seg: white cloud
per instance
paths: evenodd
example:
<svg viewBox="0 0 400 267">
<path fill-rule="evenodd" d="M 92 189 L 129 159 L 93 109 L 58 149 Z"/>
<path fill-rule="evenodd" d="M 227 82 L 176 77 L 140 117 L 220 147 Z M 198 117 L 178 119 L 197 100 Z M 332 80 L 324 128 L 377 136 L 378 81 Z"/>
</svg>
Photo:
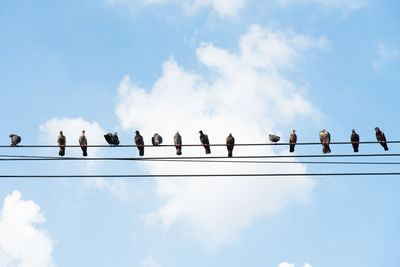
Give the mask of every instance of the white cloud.
<svg viewBox="0 0 400 267">
<path fill-rule="evenodd" d="M 398 49 L 393 48 L 389 48 L 386 44 L 382 43 L 378 43 L 376 46 L 376 50 L 377 58 L 372 64 L 373 66 L 376 71 L 381 71 L 386 64 L 395 58 L 399 56 L 400 53 Z"/>
<path fill-rule="evenodd" d="M 154 257 L 149 256 L 144 260 L 142 261 L 141 266 L 142 267 L 161 267 L 161 266 L 157 261 L 152 258 Z"/>
<path fill-rule="evenodd" d="M 295 265 L 293 262 L 292 264 L 285 262 L 283 262 L 279 264 L 278 267 L 295 267 Z M 312 267 L 310 264 L 306 263 L 302 266 L 305 267 Z"/>
<path fill-rule="evenodd" d="M 43 123 L 45 124 L 39 126 L 41 133 L 41 142 L 45 144 L 57 144 L 57 138 L 61 129 L 66 137 L 67 145 L 79 145 L 79 137 L 83 129 L 85 133 L 89 145 L 107 144 L 104 139 L 104 135 L 106 131 L 102 129 L 98 123 L 94 121 L 92 123 L 81 118 L 53 118 Z M 127 195 L 126 188 L 126 184 L 124 181 L 116 179 L 111 182 L 106 180 L 103 178 L 95 178 L 91 179 L 87 179 L 86 184 L 97 188 L 102 191 L 108 191 L 117 196 L 123 198 Z M 92 161 L 88 161 L 83 164 L 78 163 L 77 165 L 81 167 L 87 174 L 95 174 L 98 163 Z M 66 147 L 66 156 L 78 157 L 82 156 L 82 152 L 80 148 L 70 148 Z M 88 147 L 88 156 L 91 157 L 101 156 L 102 153 L 100 148 L 92 147 Z"/>
<path fill-rule="evenodd" d="M 291 4 L 300 3 L 313 3 L 322 5 L 330 8 L 334 8 L 341 9 L 346 14 L 352 13 L 352 12 L 361 8 L 367 5 L 367 0 L 276 0 L 275 2 L 283 6 L 287 6 Z"/>
<path fill-rule="evenodd" d="M 17 266 L 20 267 L 49 267 L 54 266 L 52 256 L 54 241 L 46 230 L 36 228 L 35 224 L 45 223 L 46 219 L 40 211 L 40 207 L 32 201 L 25 201 L 21 199 L 21 192 L 15 191 L 5 198 L 3 208 L 0 214 L 0 266 L 7 267 Z"/>
<path fill-rule="evenodd" d="M 199 75 L 185 71 L 173 58 L 163 63 L 163 73 L 148 92 L 132 83 L 129 76 L 125 76 L 119 87 L 119 103 L 115 110 L 123 129 L 128 130 L 140 129 L 148 144 L 152 135 L 157 132 L 163 136 L 166 143 L 172 143 L 172 137 L 176 130 L 180 131 L 184 143 L 199 143 L 198 131 L 202 129 L 209 135 L 211 143 L 223 143 L 227 135 L 232 132 L 238 143 L 267 141 L 267 132 L 277 132 L 277 126 L 290 124 L 294 120 L 313 114 L 313 118 L 318 117 L 318 112 L 302 93 L 302 88 L 286 79 L 280 74 L 280 70 L 292 68 L 307 50 L 317 47 L 321 48 L 326 41 L 305 36 L 262 28 L 254 24 L 239 40 L 240 51 L 236 54 L 210 44 L 203 44 L 197 50 L 197 55 L 200 62 L 210 69 L 216 71 L 216 78 L 210 84 Z M 256 218 L 264 214 L 274 214 L 289 204 L 307 202 L 315 183 L 310 177 L 269 179 L 244 177 L 215 179 L 211 178 L 170 180 L 157 179 L 157 193 L 166 203 L 158 209 L 146 217 L 147 221 L 160 222 L 167 228 L 176 223 L 182 223 L 186 228 L 188 234 L 202 240 L 211 247 L 219 244 L 233 241 L 241 230 L 248 226 Z M 306 173 L 306 167 L 300 164 L 278 165 L 219 164 L 191 163 L 168 163 L 142 162 L 151 173 L 262 173 L 287 172 Z M 235 147 L 234 155 L 276 154 L 273 148 L 269 147 Z M 161 156 L 174 156 L 174 149 L 154 149 L 148 148 L 144 155 Z M 183 152 L 186 156 L 203 154 L 205 149 L 198 147 L 184 147 Z M 212 147 L 212 155 L 226 155 L 226 147 Z M 285 132 L 283 139 L 289 134 Z"/>
</svg>

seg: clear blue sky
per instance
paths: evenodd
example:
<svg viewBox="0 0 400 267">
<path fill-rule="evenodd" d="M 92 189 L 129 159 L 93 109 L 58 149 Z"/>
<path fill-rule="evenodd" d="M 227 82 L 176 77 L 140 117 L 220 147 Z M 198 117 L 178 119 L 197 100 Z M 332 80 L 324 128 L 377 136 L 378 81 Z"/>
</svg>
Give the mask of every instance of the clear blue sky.
<svg viewBox="0 0 400 267">
<path fill-rule="evenodd" d="M 325 128 L 331 132 L 332 141 L 347 141 L 354 127 L 363 141 L 374 141 L 374 127 L 379 126 L 390 140 L 400 140 L 398 113 L 400 54 L 400 5 L 398 1 L 343 0 L 190 0 L 186 1 L 164 0 L 75 0 L 59 2 L 42 1 L 3 1 L 0 5 L 0 110 L 2 116 L 0 131 L 0 145 L 9 144 L 8 133 L 22 135 L 22 144 L 55 144 L 59 130 L 65 130 L 68 144 L 76 143 L 81 130 L 85 127 L 90 144 L 104 144 L 102 133 L 118 131 L 122 144 L 132 143 L 135 128 L 141 130 L 148 144 L 153 132 L 160 132 L 166 143 L 171 143 L 173 135 L 178 128 L 186 142 L 198 142 L 198 130 L 203 129 L 209 133 L 211 142 L 222 142 L 230 131 L 238 141 L 267 142 L 267 132 L 279 133 L 286 141 L 291 129 L 296 129 L 300 141 L 318 141 L 318 132 Z M 162 267 L 195 266 L 309 267 L 400 266 L 400 214 L 398 210 L 400 187 L 399 177 L 344 177 L 261 181 L 249 180 L 162 181 L 154 179 L 123 180 L 5 179 L 0 181 L 0 266 L 117 266 Z M 187 166 L 117 162 L 89 164 L 70 162 L 1 162 L 0 174 L 161 173 L 220 171 L 253 171 L 252 166 L 235 167 Z M 399 171 L 397 166 L 321 166 L 296 164 L 293 168 L 285 166 L 254 170 L 299 172 Z M 18 149 L 1 148 L 0 154 L 57 155 L 56 149 Z M 131 156 L 137 153 L 131 149 L 89 149 L 89 156 Z M 379 145 L 363 145 L 360 153 L 379 153 L 384 151 Z M 322 153 L 319 147 L 298 147 L 296 154 Z M 333 153 L 352 153 L 350 146 L 333 146 Z M 158 152 L 148 150 L 146 155 L 173 155 L 173 151 Z M 261 151 L 267 153 L 288 153 L 280 147 Z M 66 155 L 80 155 L 79 149 L 69 149 Z M 394 143 L 388 152 L 397 153 L 400 147 Z M 257 152 L 237 149 L 237 155 Z M 217 149 L 212 153 L 224 155 L 226 151 Z M 203 151 L 186 151 L 197 155 Z"/>
</svg>

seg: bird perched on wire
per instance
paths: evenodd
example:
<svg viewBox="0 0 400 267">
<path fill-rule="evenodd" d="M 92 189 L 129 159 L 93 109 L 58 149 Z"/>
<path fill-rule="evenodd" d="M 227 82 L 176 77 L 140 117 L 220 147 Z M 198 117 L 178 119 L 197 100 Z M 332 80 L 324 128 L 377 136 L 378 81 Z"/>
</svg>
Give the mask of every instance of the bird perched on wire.
<svg viewBox="0 0 400 267">
<path fill-rule="evenodd" d="M 118 146 L 120 142 L 119 143 L 119 139 L 116 131 L 114 134 L 110 133 L 107 133 L 104 137 L 108 144 L 110 144 L 110 146 Z"/>
<path fill-rule="evenodd" d="M 297 134 L 296 136 L 294 128 L 291 132 L 291 133 L 289 137 L 290 152 L 294 152 L 295 151 L 295 147 L 297 140 Z"/>
<path fill-rule="evenodd" d="M 162 137 L 157 133 L 155 133 L 151 140 L 152 140 L 152 142 L 153 146 L 159 146 L 163 141 Z"/>
<path fill-rule="evenodd" d="M 355 129 L 352 129 L 352 133 L 350 137 L 351 142 L 353 147 L 354 152 L 359 152 L 359 136 L 356 132 Z"/>
<path fill-rule="evenodd" d="M 385 151 L 389 150 L 386 142 L 386 138 L 384 134 L 384 132 L 380 131 L 380 130 L 377 126 L 375 129 L 376 133 L 376 137 L 377 141 L 381 144 Z"/>
<path fill-rule="evenodd" d="M 208 154 L 212 153 L 211 152 L 209 142 L 208 135 L 203 133 L 204 132 L 200 130 L 199 132 L 200 134 L 200 140 L 205 149 L 205 153 Z"/>
<path fill-rule="evenodd" d="M 87 139 L 85 135 L 85 130 L 83 130 L 82 133 L 79 138 L 79 143 L 83 153 L 83 156 L 87 157 Z"/>
<path fill-rule="evenodd" d="M 275 135 L 271 134 L 269 134 L 269 139 L 271 143 L 276 143 L 280 140 L 280 136 Z"/>
<path fill-rule="evenodd" d="M 10 134 L 9 136 L 11 139 L 11 146 L 14 147 L 18 145 L 21 141 L 21 137 L 17 135 L 14 134 Z"/>
<path fill-rule="evenodd" d="M 134 138 L 135 143 L 139 151 L 139 154 L 140 156 L 144 156 L 144 141 L 142 136 L 141 136 L 139 131 L 138 130 L 135 132 L 136 134 Z M 154 143 L 153 144 L 154 146 Z"/>
<path fill-rule="evenodd" d="M 233 147 L 234 149 L 235 140 L 231 133 L 230 133 L 228 137 L 226 139 L 226 144 L 228 152 L 228 157 L 232 157 L 233 155 Z"/>
<path fill-rule="evenodd" d="M 61 130 L 57 139 L 57 141 L 59 148 L 59 154 L 60 156 L 64 156 L 65 154 L 66 138 L 65 136 L 64 136 L 62 131 Z"/>
<path fill-rule="evenodd" d="M 320 131 L 320 139 L 321 143 L 323 146 L 323 152 L 324 154 L 332 152 L 331 151 L 329 146 L 330 140 L 330 133 L 324 129 L 325 130 Z"/>
<path fill-rule="evenodd" d="M 178 130 L 174 136 L 174 144 L 176 149 L 176 153 L 177 155 L 181 155 L 182 153 L 182 139 L 180 133 L 179 135 L 179 131 Z"/>
</svg>

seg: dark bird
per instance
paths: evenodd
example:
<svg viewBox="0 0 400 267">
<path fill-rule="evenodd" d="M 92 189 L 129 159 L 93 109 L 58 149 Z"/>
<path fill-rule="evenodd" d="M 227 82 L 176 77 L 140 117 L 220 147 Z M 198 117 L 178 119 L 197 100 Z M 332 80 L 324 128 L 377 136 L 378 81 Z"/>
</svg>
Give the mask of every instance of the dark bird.
<svg viewBox="0 0 400 267">
<path fill-rule="evenodd" d="M 228 157 L 232 157 L 233 147 L 234 149 L 235 140 L 231 133 L 230 133 L 228 137 L 226 139 L 226 144 L 228 152 Z"/>
<path fill-rule="evenodd" d="M 118 146 L 120 142 L 119 143 L 119 139 L 116 131 L 114 134 L 110 133 L 107 133 L 104 137 L 108 144 L 110 144 L 110 146 Z"/>
<path fill-rule="evenodd" d="M 144 156 L 144 142 L 143 138 L 140 134 L 139 131 L 136 131 L 136 134 L 134 138 L 135 143 L 139 151 L 139 155 L 142 156 Z"/>
<path fill-rule="evenodd" d="M 359 152 L 359 136 L 355 131 L 355 129 L 352 129 L 352 133 L 350 137 L 351 142 L 353 147 L 354 152 Z"/>
<path fill-rule="evenodd" d="M 163 141 L 162 137 L 157 133 L 155 133 L 151 140 L 152 140 L 152 142 L 153 146 L 159 146 Z"/>
<path fill-rule="evenodd" d="M 330 133 L 324 129 L 325 130 L 320 131 L 320 139 L 321 143 L 323 146 L 323 153 L 330 153 L 331 151 L 329 146 L 330 140 Z"/>
<path fill-rule="evenodd" d="M 208 154 L 212 153 L 211 152 L 209 142 L 208 136 L 207 134 L 203 134 L 203 133 L 200 129 L 199 134 L 200 132 L 200 140 L 205 149 L 205 153 Z"/>
<path fill-rule="evenodd" d="M 10 134 L 9 136 L 11 139 L 11 146 L 15 147 L 16 146 L 21 142 L 21 137 L 17 135 L 13 134 Z"/>
<path fill-rule="evenodd" d="M 177 155 L 181 155 L 182 153 L 182 140 L 181 136 L 178 131 L 177 131 L 175 135 L 174 136 L 174 144 L 176 149 L 176 153 Z"/>
<path fill-rule="evenodd" d="M 290 148 L 290 152 L 294 152 L 295 151 L 295 147 L 297 140 L 297 134 L 296 136 L 295 131 L 294 128 L 291 132 L 290 136 L 289 137 Z"/>
<path fill-rule="evenodd" d="M 83 130 L 82 133 L 79 138 L 79 143 L 83 153 L 83 156 L 87 157 L 87 139 L 85 135 L 85 130 Z"/>
<path fill-rule="evenodd" d="M 65 154 L 66 138 L 63 134 L 63 133 L 61 130 L 57 140 L 59 148 L 59 154 L 60 156 L 64 156 Z"/>
<path fill-rule="evenodd" d="M 386 138 L 384 134 L 384 132 L 380 131 L 381 130 L 377 127 L 375 128 L 377 141 L 381 144 L 385 151 L 388 151 L 389 150 L 386 142 Z"/>
<path fill-rule="evenodd" d="M 276 135 L 270 134 L 269 135 L 269 139 L 271 142 L 272 143 L 277 143 L 280 139 L 280 137 Z"/>
</svg>

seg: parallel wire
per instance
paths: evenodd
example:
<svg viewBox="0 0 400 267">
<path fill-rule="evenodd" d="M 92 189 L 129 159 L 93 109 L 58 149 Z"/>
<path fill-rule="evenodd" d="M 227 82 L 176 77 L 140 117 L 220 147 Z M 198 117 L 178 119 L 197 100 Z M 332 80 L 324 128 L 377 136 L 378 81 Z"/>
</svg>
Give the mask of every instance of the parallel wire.
<svg viewBox="0 0 400 267">
<path fill-rule="evenodd" d="M 349 173 L 254 173 L 232 174 L 132 174 L 92 175 L 22 175 L 5 175 L 7 174 L 0 175 L 0 178 L 187 178 L 224 177 L 295 177 L 318 176 L 400 176 L 400 172 L 366 172 L 362 173 L 358 172 L 353 172 Z"/>
<path fill-rule="evenodd" d="M 287 146 L 291 144 L 289 143 L 240 143 L 234 145 L 237 146 L 283 146 Z M 18 145 L 11 148 L 43 148 L 60 147 L 57 145 Z M 87 145 L 87 147 L 104 147 L 121 148 L 138 147 L 135 145 L 120 145 L 116 146 L 104 145 Z M 143 145 L 143 147 L 174 147 L 174 144 L 162 144 L 158 146 L 148 145 Z M 321 145 L 321 142 L 304 142 L 302 143 L 300 142 L 295 145 Z M 199 147 L 204 146 L 201 144 L 182 144 L 182 147 Z M 352 142 L 331 142 L 330 145 L 343 145 L 352 144 Z M 365 141 L 363 142 L 359 142 L 359 144 L 381 144 L 377 141 Z M 400 140 L 394 140 L 390 141 L 386 141 L 387 144 L 394 143 L 400 143 Z M 226 144 L 209 144 L 214 147 L 221 146 L 226 146 Z M 80 147 L 80 145 L 66 145 L 63 147 Z M 10 148 L 10 145 L 0 145 L 0 148 Z"/>
</svg>

